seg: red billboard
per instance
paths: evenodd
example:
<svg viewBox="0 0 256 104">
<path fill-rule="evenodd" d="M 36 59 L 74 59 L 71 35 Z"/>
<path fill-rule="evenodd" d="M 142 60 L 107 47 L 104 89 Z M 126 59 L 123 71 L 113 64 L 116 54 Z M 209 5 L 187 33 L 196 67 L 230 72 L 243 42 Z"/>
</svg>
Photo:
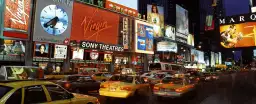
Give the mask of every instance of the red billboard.
<svg viewBox="0 0 256 104">
<path fill-rule="evenodd" d="M 71 40 L 75 40 L 79 41 L 83 40 L 97 42 L 107 44 L 112 44 L 117 45 L 119 38 L 118 39 L 119 23 L 119 15 L 115 13 L 105 10 L 100 9 L 96 7 L 91 6 L 76 2 L 74 2 L 73 9 L 73 16 L 72 25 Z M 86 10 L 87 11 L 82 11 L 82 10 Z"/>
<path fill-rule="evenodd" d="M 3 37 L 20 38 L 28 38 L 27 34 L 29 26 L 30 19 L 31 1 L 32 0 L 5 0 L 5 4 L 4 19 L 4 25 L 5 31 L 3 35 L 5 36 Z M 24 32 L 22 33 L 10 33 L 7 31 L 15 31 Z"/>
</svg>

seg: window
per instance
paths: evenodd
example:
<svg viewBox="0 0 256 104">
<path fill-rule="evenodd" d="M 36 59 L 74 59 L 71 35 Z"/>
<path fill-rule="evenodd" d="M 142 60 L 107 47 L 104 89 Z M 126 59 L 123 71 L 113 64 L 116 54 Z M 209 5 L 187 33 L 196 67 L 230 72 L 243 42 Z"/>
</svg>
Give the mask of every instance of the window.
<svg viewBox="0 0 256 104">
<path fill-rule="evenodd" d="M 36 85 L 38 86 L 33 86 L 25 87 L 25 97 L 24 102 L 25 100 L 24 104 L 40 103 L 47 102 L 46 96 L 44 91 L 41 85 Z"/>
<path fill-rule="evenodd" d="M 0 99 L 7 93 L 11 90 L 13 89 L 10 87 L 4 86 L 0 86 Z"/>
<path fill-rule="evenodd" d="M 20 88 L 19 90 L 15 91 L 8 99 L 5 104 L 21 104 L 22 95 L 22 91 Z"/>
<path fill-rule="evenodd" d="M 51 97 L 52 101 L 61 100 L 69 99 L 69 93 L 67 91 L 60 87 L 56 85 L 45 85 L 45 86 L 49 93 Z"/>
<path fill-rule="evenodd" d="M 98 76 L 101 76 L 103 74 L 101 73 L 99 73 L 94 75 Z"/>
</svg>

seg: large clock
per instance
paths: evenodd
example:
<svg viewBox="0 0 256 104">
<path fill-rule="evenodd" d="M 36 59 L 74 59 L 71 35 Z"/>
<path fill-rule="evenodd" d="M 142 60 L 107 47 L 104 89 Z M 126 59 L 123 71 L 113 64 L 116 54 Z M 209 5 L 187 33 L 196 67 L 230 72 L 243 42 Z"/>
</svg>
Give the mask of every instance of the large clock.
<svg viewBox="0 0 256 104">
<path fill-rule="evenodd" d="M 67 29 L 68 25 L 68 16 L 65 10 L 59 6 L 55 5 L 49 5 L 47 6 L 43 9 L 42 10 L 40 16 L 40 20 L 42 28 L 49 34 L 52 35 L 57 36 L 62 34 Z"/>
</svg>

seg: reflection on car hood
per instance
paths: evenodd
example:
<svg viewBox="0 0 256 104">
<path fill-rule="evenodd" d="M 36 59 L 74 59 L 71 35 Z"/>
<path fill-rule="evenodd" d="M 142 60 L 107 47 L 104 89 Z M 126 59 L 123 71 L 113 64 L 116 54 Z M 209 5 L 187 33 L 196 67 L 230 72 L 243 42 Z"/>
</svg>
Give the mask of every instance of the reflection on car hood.
<svg viewBox="0 0 256 104">
<path fill-rule="evenodd" d="M 89 100 L 96 100 L 98 98 L 90 96 L 76 93 L 71 93 L 73 94 L 75 98 L 80 99 L 82 98 L 83 100 L 85 98 Z"/>
<path fill-rule="evenodd" d="M 156 86 L 163 88 L 170 88 L 175 89 L 183 87 L 183 85 L 177 84 L 157 84 Z"/>
</svg>

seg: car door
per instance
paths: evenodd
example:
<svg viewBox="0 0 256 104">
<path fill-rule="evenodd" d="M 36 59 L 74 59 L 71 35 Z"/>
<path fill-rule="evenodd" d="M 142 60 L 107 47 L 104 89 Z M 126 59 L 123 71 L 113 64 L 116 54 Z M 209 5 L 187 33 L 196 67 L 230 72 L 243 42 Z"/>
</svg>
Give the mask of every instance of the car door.
<svg viewBox="0 0 256 104">
<path fill-rule="evenodd" d="M 6 100 L 5 104 L 23 104 L 22 101 L 23 92 L 22 94 L 22 88 L 19 89 L 13 92 L 11 96 Z"/>
<path fill-rule="evenodd" d="M 44 86 L 46 90 L 46 94 L 49 95 L 50 99 L 50 102 L 47 102 L 47 104 L 71 104 L 71 99 L 69 95 L 70 93 L 66 91 L 66 90 L 59 86 L 55 85 L 44 85 Z"/>
<path fill-rule="evenodd" d="M 49 99 L 48 100 L 45 92 L 42 86 L 40 85 L 36 85 L 34 86 L 28 86 L 23 88 L 24 90 L 24 104 L 35 104 L 42 103 L 46 103 L 50 100 Z"/>
</svg>

